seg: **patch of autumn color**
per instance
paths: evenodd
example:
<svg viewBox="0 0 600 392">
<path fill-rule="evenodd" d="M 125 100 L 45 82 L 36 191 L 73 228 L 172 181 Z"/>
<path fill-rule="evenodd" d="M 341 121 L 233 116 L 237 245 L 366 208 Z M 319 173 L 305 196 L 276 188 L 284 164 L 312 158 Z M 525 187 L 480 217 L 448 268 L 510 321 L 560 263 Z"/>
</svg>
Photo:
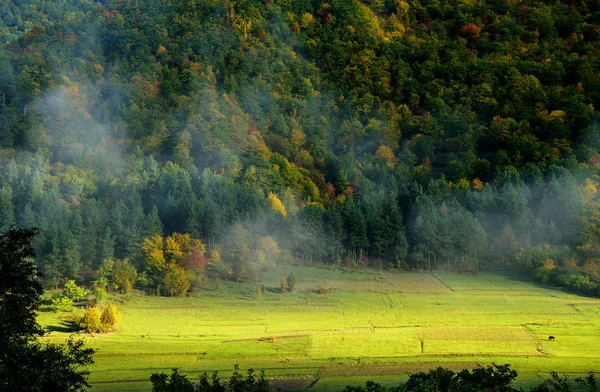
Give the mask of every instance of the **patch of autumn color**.
<svg viewBox="0 0 600 392">
<path fill-rule="evenodd" d="M 577 260 L 573 257 L 567 257 L 564 259 L 564 263 L 567 268 L 572 269 L 578 269 Z"/>
<path fill-rule="evenodd" d="M 596 156 L 591 156 L 588 160 L 588 164 L 592 166 L 599 167 L 600 165 L 600 159 Z"/>
<path fill-rule="evenodd" d="M 202 64 L 194 62 L 190 62 L 190 69 L 193 71 L 194 75 L 199 75 L 200 73 L 200 65 Z"/>
<path fill-rule="evenodd" d="M 100 64 L 94 64 L 93 69 L 94 67 L 94 71 L 99 75 L 97 76 L 102 76 L 102 75 L 104 71 L 103 66 Z"/>
<path fill-rule="evenodd" d="M 326 191 L 327 195 L 331 198 L 334 198 L 336 194 L 336 190 L 333 184 L 329 183 L 327 183 L 326 187 Z"/>
<path fill-rule="evenodd" d="M 381 145 L 377 150 L 375 154 L 376 158 L 378 159 L 389 168 L 394 168 L 395 164 L 396 166 L 397 159 L 394 153 L 391 148 L 385 145 Z"/>
<path fill-rule="evenodd" d="M 481 31 L 480 27 L 473 23 L 471 23 L 464 25 L 460 30 L 460 35 L 466 38 L 472 38 L 470 39 L 476 38 L 478 37 Z"/>
<path fill-rule="evenodd" d="M 280 254 L 280 250 L 276 241 L 271 236 L 267 236 L 259 239 L 258 243 L 258 247 L 261 252 L 263 252 L 263 255 L 271 259 L 272 258 L 277 256 Z"/>
<path fill-rule="evenodd" d="M 462 178 L 458 180 L 454 186 L 456 189 L 460 190 L 465 191 L 469 190 L 470 186 L 470 184 L 468 180 L 464 178 Z"/>
<path fill-rule="evenodd" d="M 351 197 L 353 195 L 354 189 L 352 185 L 350 184 L 346 187 L 345 194 L 345 195 Z"/>
<path fill-rule="evenodd" d="M 165 47 L 161 44 L 160 44 L 156 53 L 158 55 L 159 55 L 166 52 L 167 51 Z"/>
<path fill-rule="evenodd" d="M 169 261 L 176 260 L 180 259 L 183 255 L 183 249 L 182 249 L 189 238 L 189 235 L 184 235 L 175 232 L 172 236 L 167 237 L 165 243 L 164 252 L 166 257 Z M 187 236 L 187 238 L 182 237 Z"/>
<path fill-rule="evenodd" d="M 592 197 L 596 195 L 597 191 L 597 183 L 595 183 L 592 179 L 588 178 L 586 178 L 585 183 L 585 188 L 586 190 Z"/>
<path fill-rule="evenodd" d="M 309 13 L 304 13 L 302 17 L 301 18 L 301 26 L 305 28 L 309 26 L 313 23 L 314 19 L 313 15 Z"/>
<path fill-rule="evenodd" d="M 144 89 L 146 94 L 150 97 L 157 97 L 160 91 L 160 82 L 158 81 L 153 82 L 155 83 L 151 83 L 147 85 L 146 85 Z"/>
<path fill-rule="evenodd" d="M 203 272 L 206 270 L 207 260 L 203 254 L 202 254 L 198 248 L 193 248 L 190 252 L 183 255 L 181 260 L 181 264 L 183 268 L 191 270 L 195 272 Z"/>
<path fill-rule="evenodd" d="M 472 188 L 479 191 L 483 189 L 483 182 L 478 178 L 476 178 L 472 180 L 471 184 Z"/>
<path fill-rule="evenodd" d="M 598 259 L 591 258 L 587 258 L 589 259 L 586 259 L 582 268 L 583 271 L 593 277 L 597 279 L 599 275 L 597 269 Z"/>
<path fill-rule="evenodd" d="M 163 270 L 166 264 L 166 260 L 163 251 L 164 241 L 162 236 L 156 234 L 148 238 L 145 238 L 142 245 L 142 249 L 146 256 L 146 264 L 150 266 L 159 271 Z"/>
<path fill-rule="evenodd" d="M 287 216 L 287 212 L 285 206 L 281 201 L 276 194 L 269 192 L 268 197 L 269 200 L 273 211 L 280 214 L 285 218 Z"/>
<path fill-rule="evenodd" d="M 298 149 L 304 146 L 306 138 L 305 134 L 301 131 L 297 129 L 293 129 L 291 135 L 291 142 L 294 147 Z"/>
<path fill-rule="evenodd" d="M 544 267 L 549 270 L 552 270 L 556 268 L 556 264 L 554 260 L 549 258 L 547 259 L 546 259 L 544 263 Z"/>
<path fill-rule="evenodd" d="M 488 24 L 489 22 L 489 12 L 487 9 L 483 14 L 481 19 L 484 24 Z"/>
<path fill-rule="evenodd" d="M 559 149 L 557 147 L 553 147 L 551 148 L 554 154 L 559 158 L 561 157 L 561 153 Z"/>
<path fill-rule="evenodd" d="M 155 235 L 145 238 L 142 245 L 142 249 L 145 255 L 146 266 L 158 271 L 165 271 L 169 268 L 176 266 L 196 272 L 205 272 L 207 262 L 204 256 L 207 246 L 200 241 L 202 240 L 194 239 L 188 234 L 173 233 L 171 236 L 163 237 L 159 235 Z"/>
</svg>

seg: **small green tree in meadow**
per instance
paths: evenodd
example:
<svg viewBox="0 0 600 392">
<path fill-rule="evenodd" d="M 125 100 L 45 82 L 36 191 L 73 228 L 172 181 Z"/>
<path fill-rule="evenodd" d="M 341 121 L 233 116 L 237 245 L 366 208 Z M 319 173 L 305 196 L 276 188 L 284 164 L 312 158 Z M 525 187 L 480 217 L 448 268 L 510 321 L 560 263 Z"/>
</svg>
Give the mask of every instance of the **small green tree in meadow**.
<svg viewBox="0 0 600 392">
<path fill-rule="evenodd" d="M 112 275 L 112 279 L 115 285 L 116 289 L 120 292 L 124 294 L 128 294 L 133 290 L 133 286 L 137 278 L 137 272 L 135 268 L 130 264 L 129 260 L 125 259 L 126 260 L 115 260 Z"/>
<path fill-rule="evenodd" d="M 281 293 L 285 293 L 287 291 L 287 287 L 288 285 L 287 281 L 285 277 L 283 277 L 281 278 L 280 287 L 280 291 Z"/>
<path fill-rule="evenodd" d="M 99 303 L 104 301 L 107 299 L 108 295 L 107 291 L 104 288 L 100 287 L 95 287 L 94 293 L 95 295 L 96 301 Z"/>
<path fill-rule="evenodd" d="M 61 311 L 70 311 L 73 306 L 73 300 L 69 298 L 64 296 L 62 296 L 52 299 L 52 307 L 54 310 Z"/>
<path fill-rule="evenodd" d="M 104 290 L 113 289 L 112 279 L 115 260 L 111 258 L 107 258 L 109 259 L 104 259 L 101 265 L 97 271 L 98 278 L 93 282 L 94 286 L 103 288 Z"/>
<path fill-rule="evenodd" d="M 296 277 L 294 272 L 292 271 L 289 275 L 287 281 L 287 283 L 288 291 L 293 292 L 295 291 L 296 287 Z"/>
<path fill-rule="evenodd" d="M 63 288 L 61 295 L 73 301 L 79 301 L 85 298 L 88 292 L 85 288 L 79 286 L 72 280 L 67 280 Z"/>
</svg>

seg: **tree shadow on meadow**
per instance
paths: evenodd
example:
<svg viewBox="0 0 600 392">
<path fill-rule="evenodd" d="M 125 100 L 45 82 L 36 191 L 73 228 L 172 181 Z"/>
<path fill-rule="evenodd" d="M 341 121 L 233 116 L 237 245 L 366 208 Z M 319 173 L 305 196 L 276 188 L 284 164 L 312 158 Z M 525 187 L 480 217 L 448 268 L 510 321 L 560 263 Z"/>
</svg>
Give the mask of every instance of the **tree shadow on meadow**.
<svg viewBox="0 0 600 392">
<path fill-rule="evenodd" d="M 49 332 L 70 333 L 77 332 L 81 330 L 74 321 L 68 318 L 70 316 L 66 316 L 59 320 L 59 325 L 49 325 L 44 328 Z"/>
</svg>

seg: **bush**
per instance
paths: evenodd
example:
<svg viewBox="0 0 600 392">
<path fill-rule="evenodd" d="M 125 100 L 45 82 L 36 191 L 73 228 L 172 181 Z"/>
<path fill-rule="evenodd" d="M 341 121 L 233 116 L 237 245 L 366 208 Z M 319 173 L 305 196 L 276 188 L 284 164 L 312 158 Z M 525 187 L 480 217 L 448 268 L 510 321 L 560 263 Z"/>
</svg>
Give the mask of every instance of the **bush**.
<svg viewBox="0 0 600 392">
<path fill-rule="evenodd" d="M 189 290 L 191 286 L 190 282 L 183 268 L 175 266 L 171 266 L 166 273 L 162 281 L 163 287 L 169 295 L 174 296 L 181 296 Z"/>
<path fill-rule="evenodd" d="M 287 285 L 288 285 L 286 280 L 284 276 L 283 278 L 282 276 L 280 284 L 280 289 L 281 293 L 285 293 L 287 290 Z"/>
<path fill-rule="evenodd" d="M 127 294 L 131 292 L 134 284 L 137 278 L 137 272 L 135 268 L 131 265 L 129 261 L 125 259 L 126 260 L 116 260 L 113 267 L 112 276 L 116 289 L 122 293 Z"/>
<path fill-rule="evenodd" d="M 328 290 L 325 286 L 321 285 L 318 285 L 315 291 L 320 294 L 327 294 Z"/>
<path fill-rule="evenodd" d="M 101 319 L 101 315 L 100 311 L 96 308 L 89 308 L 85 313 L 79 320 L 77 324 L 81 328 L 87 332 L 90 333 L 98 332 L 102 332 L 103 330 Z"/>
<path fill-rule="evenodd" d="M 73 301 L 69 298 L 62 296 L 60 296 L 60 297 L 52 299 L 52 308 L 57 311 L 67 311 L 71 310 L 73 305 Z"/>
<path fill-rule="evenodd" d="M 294 272 L 291 272 L 289 276 L 288 277 L 287 282 L 288 290 L 291 292 L 295 291 L 296 287 L 296 278 Z"/>
<path fill-rule="evenodd" d="M 96 301 L 98 302 L 102 302 L 106 300 L 108 296 L 108 294 L 106 290 L 104 288 L 100 287 L 96 287 L 95 289 L 95 293 Z"/>
<path fill-rule="evenodd" d="M 109 303 L 103 310 L 102 313 L 97 307 L 89 307 L 83 316 L 75 317 L 75 324 L 80 328 L 89 333 L 101 333 L 113 330 L 115 325 L 120 321 L 120 315 L 116 307 Z"/>
<path fill-rule="evenodd" d="M 114 327 L 120 320 L 120 315 L 115 306 L 109 303 L 103 311 L 101 316 L 100 321 L 104 330 L 106 331 L 114 329 Z"/>
<path fill-rule="evenodd" d="M 98 269 L 97 274 L 98 272 L 98 279 L 93 282 L 94 285 L 101 287 L 105 289 L 108 289 L 112 279 L 114 264 L 114 259 L 111 258 L 103 260 L 102 265 Z"/>
<path fill-rule="evenodd" d="M 87 290 L 85 288 L 77 286 L 74 280 L 67 280 L 63 288 L 62 296 L 70 299 L 73 301 L 79 301 L 85 298 L 87 294 Z"/>
</svg>

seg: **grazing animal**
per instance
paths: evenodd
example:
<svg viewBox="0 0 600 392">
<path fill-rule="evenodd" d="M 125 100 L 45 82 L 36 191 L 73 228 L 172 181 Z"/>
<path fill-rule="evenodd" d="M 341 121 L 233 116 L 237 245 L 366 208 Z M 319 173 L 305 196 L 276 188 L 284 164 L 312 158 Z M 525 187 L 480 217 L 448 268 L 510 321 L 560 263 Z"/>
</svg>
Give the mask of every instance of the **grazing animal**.
<svg viewBox="0 0 600 392">
<path fill-rule="evenodd" d="M 548 340 L 550 341 L 554 341 L 555 339 L 555 337 L 553 336 L 549 336 Z"/>
</svg>

